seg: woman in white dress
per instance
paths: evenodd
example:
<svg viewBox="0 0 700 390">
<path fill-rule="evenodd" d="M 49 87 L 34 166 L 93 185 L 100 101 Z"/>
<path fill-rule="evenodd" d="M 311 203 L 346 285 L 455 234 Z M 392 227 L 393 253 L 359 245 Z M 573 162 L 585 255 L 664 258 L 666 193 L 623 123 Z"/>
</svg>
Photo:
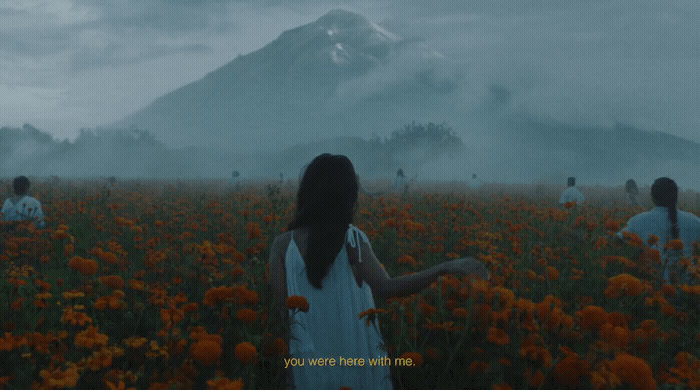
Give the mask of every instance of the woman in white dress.
<svg viewBox="0 0 700 390">
<path fill-rule="evenodd" d="M 286 232 L 276 237 L 270 252 L 270 275 L 277 315 L 284 321 L 290 321 L 290 358 L 296 358 L 305 365 L 287 368 L 288 384 L 294 389 L 337 390 L 344 386 L 356 390 L 393 389 L 389 365 L 369 365 L 369 359 L 387 357 L 377 319 L 373 319 L 369 324 L 358 316 L 362 312 L 375 307 L 374 297 L 382 298 L 408 295 L 419 291 L 429 285 L 440 275 L 448 273 L 473 274 L 487 278 L 488 272 L 482 263 L 472 258 L 458 259 L 439 264 L 420 272 L 395 278 L 390 277 L 375 256 L 367 236 L 352 224 L 358 193 L 358 181 L 352 164 L 346 156 L 323 154 L 314 159 L 305 170 L 298 189 L 296 213 Z M 284 305 L 288 296 L 303 296 L 308 301 L 308 311 L 288 310 Z M 335 366 L 311 366 L 308 359 L 335 358 Z M 340 358 L 364 358 L 364 366 L 341 365 Z"/>
<path fill-rule="evenodd" d="M 11 221 L 34 220 L 36 227 L 45 227 L 44 215 L 41 207 L 41 203 L 36 199 L 27 195 L 28 190 L 30 186 L 30 182 L 26 176 L 19 176 L 13 179 L 13 187 L 15 195 L 5 200 L 0 211 L 3 221 Z"/>
</svg>

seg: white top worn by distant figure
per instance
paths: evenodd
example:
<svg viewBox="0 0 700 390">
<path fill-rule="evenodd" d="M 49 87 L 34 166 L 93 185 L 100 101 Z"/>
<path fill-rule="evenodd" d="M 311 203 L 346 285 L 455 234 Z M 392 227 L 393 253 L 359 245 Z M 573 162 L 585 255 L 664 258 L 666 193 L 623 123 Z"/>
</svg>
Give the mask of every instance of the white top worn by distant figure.
<svg viewBox="0 0 700 390">
<path fill-rule="evenodd" d="M 44 217 L 40 202 L 34 198 L 26 195 L 24 196 L 16 196 L 6 199 L 1 209 L 3 221 L 19 221 L 31 219 L 35 220 L 37 226 L 41 227 L 45 224 Z"/>
<path fill-rule="evenodd" d="M 240 173 L 237 171 L 233 171 L 230 179 L 229 180 L 229 185 L 236 191 L 240 189 Z"/>
<path fill-rule="evenodd" d="M 584 202 L 584 197 L 580 191 L 575 187 L 568 187 L 561 195 L 559 202 L 560 204 L 564 204 L 568 202 L 572 202 L 576 201 L 577 204 L 580 204 Z"/>
<path fill-rule="evenodd" d="M 470 179 L 468 179 L 467 184 L 469 188 L 476 189 L 482 186 L 483 182 L 482 180 L 478 178 L 476 174 L 472 174 L 472 175 Z"/>
<path fill-rule="evenodd" d="M 359 313 L 375 307 L 372 291 L 368 283 L 362 283 L 362 288 L 357 285 L 350 263 L 346 246 L 339 252 L 323 281 L 323 289 L 317 289 L 310 284 L 306 273 L 305 262 L 295 242 L 293 231 L 285 256 L 286 280 L 288 296 L 296 295 L 305 297 L 309 304 L 309 312 L 290 311 L 291 324 L 290 358 L 304 359 L 305 365 L 292 367 L 292 375 L 296 389 L 337 390 L 340 384 L 356 390 L 377 390 L 392 389 L 391 375 L 389 365 L 370 365 L 369 359 L 384 358 L 388 357 L 379 328 L 378 319 L 366 324 L 366 318 L 359 318 Z M 354 247 L 360 248 L 360 240 L 369 243 L 367 236 L 351 224 L 346 234 L 347 242 Z M 308 359 L 331 358 L 337 359 L 335 367 L 310 365 Z M 348 358 L 364 358 L 364 367 L 340 365 L 339 357 Z M 363 261 L 361 252 L 358 261 Z"/>
<path fill-rule="evenodd" d="M 393 182 L 393 190 L 396 192 L 401 192 L 405 190 L 407 182 L 406 178 L 402 169 L 399 169 Z"/>
<path fill-rule="evenodd" d="M 44 215 L 41 207 L 41 203 L 36 199 L 26 194 L 31 184 L 26 176 L 19 176 L 13 179 L 13 185 L 15 196 L 6 199 L 1 210 L 3 221 L 13 221 L 34 220 L 36 226 L 41 228 L 45 226 Z"/>
<path fill-rule="evenodd" d="M 622 232 L 627 231 L 635 234 L 646 242 L 650 235 L 654 235 L 660 238 L 654 248 L 663 253 L 664 251 L 663 247 L 669 242 L 671 235 L 671 224 L 668 217 L 668 208 L 658 206 L 649 211 L 638 214 L 629 219 L 627 225 L 618 234 L 619 239 L 623 238 Z M 693 243 L 700 240 L 700 218 L 688 212 L 677 210 L 677 222 L 679 230 L 679 239 L 684 242 L 682 255 L 689 258 L 693 255 Z M 679 260 L 676 258 L 671 258 L 663 272 L 663 277 L 666 282 L 670 282 L 670 268 Z"/>
<path fill-rule="evenodd" d="M 575 178 L 571 177 L 568 180 L 568 187 L 562 193 L 559 200 L 559 204 L 565 204 L 569 202 L 574 202 L 574 201 L 578 204 L 584 203 L 584 197 L 582 193 L 575 187 Z"/>
</svg>

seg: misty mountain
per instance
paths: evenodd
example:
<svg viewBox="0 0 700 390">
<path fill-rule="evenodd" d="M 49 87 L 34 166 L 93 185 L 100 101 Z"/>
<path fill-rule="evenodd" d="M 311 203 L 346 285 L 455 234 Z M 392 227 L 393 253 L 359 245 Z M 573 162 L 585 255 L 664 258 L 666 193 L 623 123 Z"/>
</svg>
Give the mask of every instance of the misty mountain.
<svg viewBox="0 0 700 390">
<path fill-rule="evenodd" d="M 341 10 L 333 10 L 312 23 L 284 32 L 275 40 L 257 51 L 238 57 L 199 80 L 186 85 L 159 98 L 145 108 L 115 123 L 113 127 L 123 128 L 134 127 L 147 130 L 169 146 L 208 146 L 225 147 L 233 151 L 269 150 L 337 136 L 363 136 L 385 132 L 414 120 L 438 121 L 441 105 L 428 104 L 432 96 L 438 96 L 440 101 L 455 90 L 455 79 L 435 69 L 443 58 L 416 41 L 403 39 L 357 14 Z"/>
</svg>

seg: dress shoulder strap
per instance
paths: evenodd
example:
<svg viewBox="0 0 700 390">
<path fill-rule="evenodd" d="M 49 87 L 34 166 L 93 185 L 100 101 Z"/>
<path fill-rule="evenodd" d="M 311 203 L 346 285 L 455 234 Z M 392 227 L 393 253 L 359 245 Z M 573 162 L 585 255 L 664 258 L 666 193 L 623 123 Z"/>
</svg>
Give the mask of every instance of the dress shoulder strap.
<svg viewBox="0 0 700 390">
<path fill-rule="evenodd" d="M 351 224 L 350 223 L 346 236 L 346 243 L 350 248 L 357 249 L 358 257 L 358 262 L 362 262 L 361 249 L 361 242 L 363 241 L 369 243 L 368 237 L 359 229 Z"/>
</svg>

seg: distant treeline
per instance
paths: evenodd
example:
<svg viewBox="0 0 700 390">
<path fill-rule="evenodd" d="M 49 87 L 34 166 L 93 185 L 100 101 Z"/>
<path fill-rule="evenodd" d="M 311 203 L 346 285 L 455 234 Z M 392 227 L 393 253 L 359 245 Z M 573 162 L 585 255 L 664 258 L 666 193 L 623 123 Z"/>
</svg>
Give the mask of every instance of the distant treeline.
<svg viewBox="0 0 700 390">
<path fill-rule="evenodd" d="M 323 152 L 347 154 L 355 163 L 357 171 L 368 177 L 385 177 L 393 174 L 399 166 L 415 170 L 423 164 L 447 155 L 458 155 L 463 147 L 462 141 L 446 123 L 437 124 L 433 123 L 423 124 L 414 122 L 392 132 L 390 136 L 382 138 L 376 136 L 368 140 L 357 137 L 339 137 L 293 146 L 273 155 L 260 151 L 245 155 L 235 155 L 225 149 L 225 145 L 215 148 L 194 147 L 173 149 L 167 147 L 146 130 L 136 129 L 82 129 L 74 141 L 54 139 L 51 135 L 28 124 L 20 128 L 0 127 L 0 176 L 10 177 L 19 173 L 38 176 L 91 177 L 115 176 L 119 177 L 170 178 L 212 178 L 229 176 L 232 170 L 237 170 L 247 177 L 277 177 L 281 172 L 286 176 L 294 176 L 316 155 Z"/>
</svg>

